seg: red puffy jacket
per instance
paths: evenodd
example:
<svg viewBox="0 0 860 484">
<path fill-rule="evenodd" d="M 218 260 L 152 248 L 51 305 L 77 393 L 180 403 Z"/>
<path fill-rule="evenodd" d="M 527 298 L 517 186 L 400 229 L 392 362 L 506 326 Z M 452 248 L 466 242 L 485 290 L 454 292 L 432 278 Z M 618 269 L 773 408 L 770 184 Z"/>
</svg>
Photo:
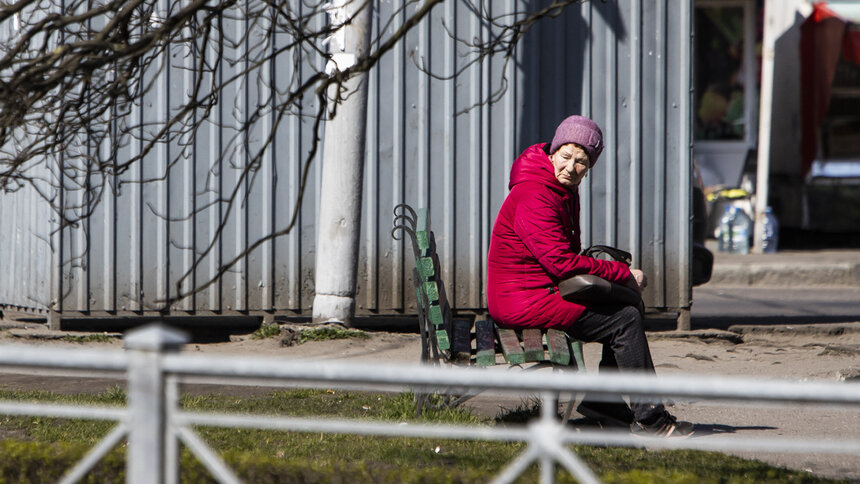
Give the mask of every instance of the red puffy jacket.
<svg viewBox="0 0 860 484">
<path fill-rule="evenodd" d="M 570 327 L 585 310 L 584 306 L 563 300 L 556 287 L 559 281 L 577 274 L 594 274 L 611 281 L 625 283 L 632 277 L 629 268 L 623 263 L 580 256 L 579 198 L 577 192 L 570 192 L 558 182 L 544 144 L 537 144 L 524 151 L 512 166 L 509 186 L 510 191 L 501 208 L 494 225 L 489 248 L 487 293 L 489 314 L 499 326 L 514 328 L 534 327 L 566 329 Z"/>
</svg>

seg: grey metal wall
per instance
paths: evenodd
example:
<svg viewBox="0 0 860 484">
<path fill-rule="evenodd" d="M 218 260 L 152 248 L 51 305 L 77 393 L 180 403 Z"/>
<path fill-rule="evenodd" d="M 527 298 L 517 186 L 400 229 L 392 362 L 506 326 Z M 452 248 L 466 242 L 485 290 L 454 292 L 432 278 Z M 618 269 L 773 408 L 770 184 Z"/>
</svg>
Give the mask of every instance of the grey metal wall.
<svg viewBox="0 0 860 484">
<path fill-rule="evenodd" d="M 531 30 L 510 60 L 500 56 L 466 67 L 471 59 L 443 27 L 466 39 L 487 39 L 493 32 L 470 13 L 467 2 L 445 2 L 371 72 L 370 106 L 357 308 L 361 313 L 398 314 L 414 311 L 410 277 L 412 257 L 405 244 L 390 238 L 392 208 L 400 202 L 430 209 L 449 292 L 457 309 L 479 310 L 485 306 L 486 255 L 494 216 L 506 195 L 510 166 L 522 148 L 549 140 L 559 120 L 575 112 L 593 117 L 604 129 L 607 149 L 582 188 L 584 243 L 606 243 L 629 249 L 649 275 L 648 306 L 672 310 L 690 306 L 690 133 L 690 0 L 586 2 Z M 179 143 L 163 143 L 132 170 L 106 182 L 109 188 L 93 216 L 82 226 L 64 227 L 27 250 L 2 238 L 2 260 L 19 255 L 15 280 L 25 273 L 33 280 L 24 288 L 3 275 L 0 305 L 30 301 L 42 308 L 52 298 L 64 316 L 81 312 L 136 313 L 161 310 L 164 299 L 175 294 L 177 281 L 198 257 L 204 260 L 185 288 L 216 275 L 217 267 L 268 234 L 286 227 L 295 205 L 303 161 L 311 143 L 309 121 L 294 116 L 278 128 L 274 148 L 268 151 L 256 175 L 240 182 L 248 195 L 232 205 L 222 201 L 234 186 L 255 141 L 270 133 L 271 117 L 256 123 L 248 146 L 234 139 L 235 126 L 248 119 L 249 108 L 265 97 L 265 85 L 248 78 L 225 92 L 220 110 L 212 114 L 211 125 L 183 148 Z M 320 159 L 314 160 L 298 226 L 287 235 L 263 243 L 216 283 L 173 306 L 173 312 L 275 311 L 287 314 L 308 314 L 313 296 L 313 270 Z M 132 116 L 156 126 L 181 100 L 191 77 L 176 64 L 163 73 Z M 290 58 L 271 69 L 274 85 L 321 67 L 321 59 L 303 59 L 296 73 Z M 399 27 L 401 0 L 379 0 L 374 29 Z M 3 212 L 21 213 L 42 202 L 8 194 L 0 196 Z M 484 2 L 496 12 L 538 8 L 546 1 L 498 0 Z M 228 221 L 212 251 L 204 252 L 220 222 Z M 69 190 L 64 205 L 73 211 L 82 193 Z M 450 81 L 429 77 L 416 66 L 420 63 L 437 75 L 458 75 Z M 233 153 L 229 163 L 213 163 L 220 151 Z M 52 257 L 42 257 L 52 242 L 57 249 Z M 124 148 L 129 154 L 142 148 L 134 143 Z M 179 152 L 182 162 L 166 165 Z M 234 20 L 237 35 L 246 26 Z M 54 281 L 46 299 L 45 282 Z M 311 101 L 304 108 L 312 114 L 315 107 Z M 6 233 L 8 216 L 1 219 Z"/>
<path fill-rule="evenodd" d="M 56 223 L 56 219 L 48 204 L 39 193 L 29 185 L 22 185 L 13 191 L 0 195 L 0 305 L 12 307 L 5 309 L 42 310 L 47 310 L 50 305 L 52 296 L 51 285 L 52 266 L 51 229 Z M 46 171 L 37 169 L 33 174 L 37 177 Z"/>
<path fill-rule="evenodd" d="M 425 79 L 411 64 L 410 58 L 427 58 L 434 71 L 453 72 L 462 60 L 457 46 L 446 34 L 425 26 L 382 65 L 376 74 L 392 84 L 377 81 L 372 130 L 379 139 L 368 161 L 368 192 L 380 195 L 366 198 L 364 278 L 366 282 L 359 302 L 366 309 L 412 308 L 401 268 L 412 262 L 402 245 L 389 246 L 387 209 L 400 201 L 429 207 L 443 261 L 443 275 L 459 309 L 482 309 L 485 304 L 486 256 L 494 217 L 506 195 L 510 166 L 517 155 L 529 145 L 550 140 L 558 122 L 571 113 L 592 116 L 605 130 L 607 149 L 582 188 L 584 244 L 601 243 L 627 248 L 650 276 L 646 304 L 668 310 L 690 307 L 690 69 L 691 1 L 685 0 L 658 2 L 644 0 L 625 2 L 590 2 L 569 8 L 558 18 L 545 21 L 528 34 L 510 63 L 498 57 L 466 70 L 454 83 Z M 458 38 L 487 38 L 489 31 L 449 3 L 435 12 L 431 25 L 455 25 Z M 510 10 L 545 6 L 547 2 L 493 1 L 490 8 Z M 498 90 L 504 77 L 508 90 L 492 105 L 483 104 L 465 113 L 457 115 Z"/>
</svg>

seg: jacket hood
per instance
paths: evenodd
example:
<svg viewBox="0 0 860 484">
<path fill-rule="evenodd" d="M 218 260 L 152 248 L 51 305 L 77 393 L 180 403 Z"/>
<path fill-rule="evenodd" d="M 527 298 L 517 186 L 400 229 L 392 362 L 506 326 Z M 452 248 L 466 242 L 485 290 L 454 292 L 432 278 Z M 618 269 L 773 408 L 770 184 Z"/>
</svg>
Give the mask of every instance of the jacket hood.
<svg viewBox="0 0 860 484">
<path fill-rule="evenodd" d="M 555 176 L 551 161 L 545 150 L 546 143 L 540 143 L 527 148 L 515 161 L 512 166 L 510 176 L 509 189 L 520 183 L 531 181 L 540 183 L 562 193 L 567 193 L 567 189 L 559 183 Z"/>
</svg>

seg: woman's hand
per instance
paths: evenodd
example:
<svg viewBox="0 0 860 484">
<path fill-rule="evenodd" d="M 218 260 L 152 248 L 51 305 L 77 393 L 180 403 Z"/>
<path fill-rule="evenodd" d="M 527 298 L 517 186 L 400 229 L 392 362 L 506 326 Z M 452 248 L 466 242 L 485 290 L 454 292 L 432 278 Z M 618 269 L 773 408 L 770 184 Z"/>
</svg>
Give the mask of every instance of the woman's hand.
<svg viewBox="0 0 860 484">
<path fill-rule="evenodd" d="M 630 269 L 631 274 L 631 278 L 628 282 L 628 286 L 635 290 L 641 294 L 643 290 L 647 287 L 647 277 L 643 271 L 638 269 Z"/>
</svg>

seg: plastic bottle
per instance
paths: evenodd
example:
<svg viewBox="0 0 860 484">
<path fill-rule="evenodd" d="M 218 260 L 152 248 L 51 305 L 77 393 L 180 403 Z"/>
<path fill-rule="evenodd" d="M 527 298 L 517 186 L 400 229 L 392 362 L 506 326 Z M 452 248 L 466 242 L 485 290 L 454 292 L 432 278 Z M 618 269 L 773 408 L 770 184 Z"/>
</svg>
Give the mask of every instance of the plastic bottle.
<svg viewBox="0 0 860 484">
<path fill-rule="evenodd" d="M 731 253 L 748 254 L 750 251 L 750 243 L 753 226 L 751 218 L 747 215 L 745 211 L 736 208 L 731 229 Z"/>
<path fill-rule="evenodd" d="M 777 218 L 773 213 L 771 207 L 767 206 L 764 212 L 762 243 L 762 249 L 764 253 L 773 253 L 777 252 L 778 242 L 779 226 Z"/>
<path fill-rule="evenodd" d="M 735 215 L 736 207 L 729 205 L 725 205 L 724 212 L 719 221 L 717 232 L 718 251 L 723 252 L 731 252 L 731 238 L 732 226 Z"/>
</svg>

